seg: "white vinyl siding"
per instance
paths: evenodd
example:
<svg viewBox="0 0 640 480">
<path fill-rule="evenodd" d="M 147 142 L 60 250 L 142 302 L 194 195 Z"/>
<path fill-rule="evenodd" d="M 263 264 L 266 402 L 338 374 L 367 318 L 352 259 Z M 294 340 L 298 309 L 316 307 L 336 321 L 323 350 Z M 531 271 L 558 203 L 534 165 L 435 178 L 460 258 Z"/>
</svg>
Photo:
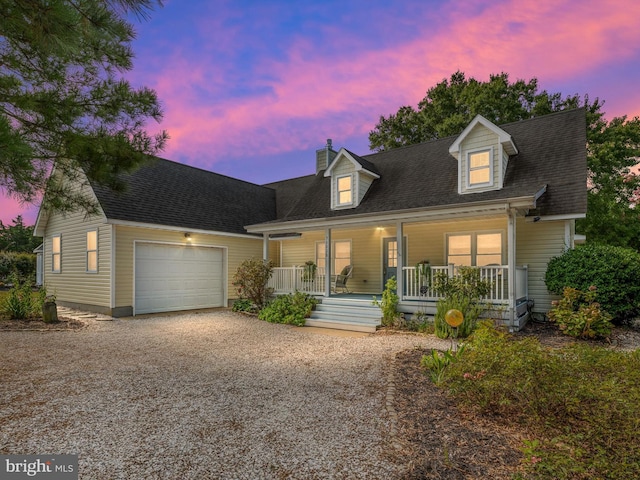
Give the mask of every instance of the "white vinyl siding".
<svg viewBox="0 0 640 480">
<path fill-rule="evenodd" d="M 86 217 L 84 212 L 75 212 L 65 216 L 55 213 L 48 218 L 46 230 L 60 236 L 59 273 L 52 274 L 56 262 L 52 242 L 45 242 L 45 250 L 44 283 L 47 291 L 53 293 L 59 301 L 71 304 L 94 306 L 105 310 L 111 307 L 111 267 L 109 255 L 104 252 L 111 252 L 111 227 L 105 223 L 105 219 L 102 215 Z M 96 257 L 96 272 L 87 276 L 87 234 L 89 230 L 96 231 L 97 246 L 96 251 L 105 253 Z"/>
<path fill-rule="evenodd" d="M 517 265 L 528 264 L 529 279 L 528 288 L 529 298 L 535 300 L 534 311 L 539 312 L 548 312 L 551 307 L 551 301 L 559 297 L 548 292 L 545 282 L 545 275 L 548 263 L 551 258 L 561 255 L 565 250 L 565 229 L 566 221 L 548 221 L 532 222 L 519 218 L 516 225 L 517 241 L 516 261 Z M 569 223 L 574 224 L 570 219 Z"/>
<path fill-rule="evenodd" d="M 504 171 L 502 154 L 503 150 L 500 145 L 498 135 L 480 124 L 474 127 L 460 145 L 459 186 L 459 192 L 469 194 L 479 192 L 494 190 L 502 187 Z"/>
<path fill-rule="evenodd" d="M 51 240 L 51 271 L 54 273 L 61 273 L 61 235 L 54 235 Z"/>
<path fill-rule="evenodd" d="M 86 235 L 86 271 L 89 273 L 98 273 L 98 230 L 89 230 Z"/>
</svg>

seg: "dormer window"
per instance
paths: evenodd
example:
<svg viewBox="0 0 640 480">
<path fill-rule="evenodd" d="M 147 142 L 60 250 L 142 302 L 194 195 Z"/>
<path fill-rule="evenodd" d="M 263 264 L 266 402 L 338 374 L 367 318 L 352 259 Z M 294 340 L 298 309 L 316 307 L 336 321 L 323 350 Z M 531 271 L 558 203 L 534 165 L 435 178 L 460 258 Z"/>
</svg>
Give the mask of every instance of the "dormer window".
<svg viewBox="0 0 640 480">
<path fill-rule="evenodd" d="M 491 149 L 468 153 L 468 183 L 469 187 L 489 186 L 493 184 L 493 168 L 492 153 Z"/>
<path fill-rule="evenodd" d="M 458 162 L 458 194 L 473 194 L 502 189 L 505 181 L 508 162 L 510 158 L 518 154 L 518 149 L 509 134 L 480 115 L 477 115 L 449 147 L 449 152 Z"/>
<path fill-rule="evenodd" d="M 345 206 L 353 204 L 353 179 L 351 174 L 346 176 L 341 176 L 336 178 L 337 184 L 337 206 Z"/>
<path fill-rule="evenodd" d="M 352 209 L 358 207 L 375 179 L 380 178 L 378 173 L 374 164 L 342 148 L 335 157 L 324 173 L 324 177 L 331 177 L 331 209 Z"/>
</svg>

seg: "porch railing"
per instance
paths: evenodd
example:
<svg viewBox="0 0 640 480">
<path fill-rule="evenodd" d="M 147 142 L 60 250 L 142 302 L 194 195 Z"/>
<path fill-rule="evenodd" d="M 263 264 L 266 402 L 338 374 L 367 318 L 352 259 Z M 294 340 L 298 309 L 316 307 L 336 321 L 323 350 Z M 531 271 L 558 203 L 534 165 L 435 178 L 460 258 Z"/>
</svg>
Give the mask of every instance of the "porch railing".
<svg viewBox="0 0 640 480">
<path fill-rule="evenodd" d="M 325 268 L 317 268 L 315 275 L 310 277 L 306 274 L 304 266 L 293 266 L 291 267 L 275 267 L 267 286 L 273 289 L 275 294 L 285 294 L 297 291 L 315 295 L 320 295 L 324 294 L 325 277 Z"/>
<path fill-rule="evenodd" d="M 504 265 L 498 266 L 488 266 L 478 267 L 480 270 L 480 275 L 483 280 L 489 280 L 492 285 L 491 292 L 483 299 L 490 302 L 501 304 L 507 304 L 509 300 L 509 291 L 508 266 Z M 416 274 L 416 267 L 403 267 L 404 292 L 403 300 L 420 300 L 435 301 L 441 298 L 433 289 L 433 284 L 423 276 Z M 527 298 L 527 265 L 516 268 L 516 299 L 519 300 Z M 433 279 L 437 273 L 445 273 L 450 277 L 456 274 L 457 268 L 453 265 L 447 266 L 432 266 L 431 271 L 430 278 Z"/>
<path fill-rule="evenodd" d="M 318 268 L 311 278 L 306 274 L 304 266 L 293 266 L 291 267 L 275 267 L 271 278 L 268 283 L 268 287 L 272 288 L 276 294 L 285 294 L 299 291 L 314 295 L 323 295 L 325 287 L 325 268 Z M 491 293 L 483 300 L 498 304 L 508 304 L 509 296 L 508 265 L 479 267 L 481 278 L 488 280 L 492 283 Z M 416 275 L 416 267 L 403 267 L 404 293 L 401 300 L 409 300 L 436 301 L 441 297 L 433 290 L 432 282 L 426 282 L 423 276 Z M 528 269 L 525 265 L 516 267 L 516 300 L 521 301 L 528 297 Z M 448 266 L 431 266 L 431 279 L 439 272 L 443 272 L 452 277 L 456 272 L 456 268 L 453 264 Z"/>
</svg>

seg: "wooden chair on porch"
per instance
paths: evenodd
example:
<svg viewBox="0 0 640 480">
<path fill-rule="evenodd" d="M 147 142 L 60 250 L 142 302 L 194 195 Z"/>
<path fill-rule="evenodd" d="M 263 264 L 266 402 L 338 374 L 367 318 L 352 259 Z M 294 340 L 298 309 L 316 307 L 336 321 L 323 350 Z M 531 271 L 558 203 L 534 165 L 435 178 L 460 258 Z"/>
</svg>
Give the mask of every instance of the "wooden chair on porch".
<svg viewBox="0 0 640 480">
<path fill-rule="evenodd" d="M 353 269 L 351 265 L 346 265 L 339 274 L 334 276 L 332 280 L 332 290 L 334 293 L 338 293 L 336 289 L 341 288 L 343 294 L 346 290 L 346 293 L 351 293 L 347 287 L 347 283 L 348 279 L 352 276 Z"/>
</svg>

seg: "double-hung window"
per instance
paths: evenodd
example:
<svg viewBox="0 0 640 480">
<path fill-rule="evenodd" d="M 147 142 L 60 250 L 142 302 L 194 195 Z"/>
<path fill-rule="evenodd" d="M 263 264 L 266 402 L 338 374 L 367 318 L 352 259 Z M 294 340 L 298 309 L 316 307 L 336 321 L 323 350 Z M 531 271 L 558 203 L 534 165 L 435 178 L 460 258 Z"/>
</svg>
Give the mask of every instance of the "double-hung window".
<svg viewBox="0 0 640 480">
<path fill-rule="evenodd" d="M 486 233 L 452 234 L 447 235 L 447 264 L 454 264 L 464 266 L 475 266 L 502 265 L 502 256 L 503 248 L 501 232 L 488 232 Z"/>
<path fill-rule="evenodd" d="M 98 234 L 97 230 L 91 230 L 86 232 L 86 272 L 91 273 L 97 273 L 98 269 Z"/>
<path fill-rule="evenodd" d="M 52 245 L 51 250 L 52 272 L 55 273 L 61 273 L 61 235 L 54 235 L 51 240 L 52 240 L 51 245 Z"/>
<path fill-rule="evenodd" d="M 468 183 L 469 187 L 489 186 L 493 184 L 493 177 L 492 158 L 491 149 L 482 151 L 470 152 L 468 155 Z"/>
<path fill-rule="evenodd" d="M 352 175 L 347 175 L 345 176 L 341 176 L 336 178 L 336 184 L 337 206 L 344 206 L 353 204 L 353 179 Z"/>
<path fill-rule="evenodd" d="M 332 271 L 336 274 L 340 273 L 344 267 L 351 264 L 351 240 L 339 240 L 333 242 L 332 253 L 332 261 L 331 263 Z M 316 245 L 316 263 L 321 272 L 327 267 L 326 257 L 326 250 L 324 242 L 318 242 Z"/>
</svg>

